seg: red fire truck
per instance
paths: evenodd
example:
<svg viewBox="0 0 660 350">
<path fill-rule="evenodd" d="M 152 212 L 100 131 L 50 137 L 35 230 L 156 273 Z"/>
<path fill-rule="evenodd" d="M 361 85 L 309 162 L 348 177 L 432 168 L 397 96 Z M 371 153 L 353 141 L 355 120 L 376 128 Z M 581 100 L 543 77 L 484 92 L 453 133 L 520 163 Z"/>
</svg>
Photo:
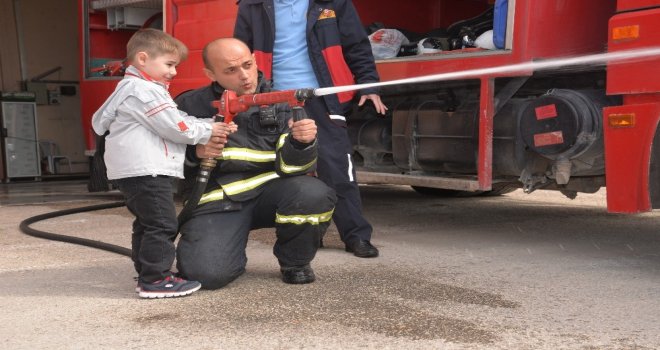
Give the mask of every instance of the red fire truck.
<svg viewBox="0 0 660 350">
<path fill-rule="evenodd" d="M 411 185 L 419 193 L 440 195 L 499 194 L 518 188 L 531 192 L 537 189 L 558 190 L 571 199 L 580 192 L 592 193 L 607 185 L 608 211 L 634 213 L 660 207 L 660 56 L 619 64 L 581 65 L 549 70 L 526 69 L 489 73 L 483 76 L 382 87 L 381 96 L 390 109 L 386 117 L 378 117 L 371 108 L 356 109 L 350 117 L 349 132 L 354 141 L 359 182 Z M 413 39 L 433 37 L 447 44 L 440 52 L 376 60 L 381 80 L 386 81 L 453 72 L 660 46 L 660 0 L 424 0 L 410 1 L 388 0 L 353 0 L 365 27 L 395 28 Z M 80 0 L 81 77 L 82 116 L 89 156 L 95 152 L 95 138 L 90 126 L 91 115 L 112 91 L 119 78 L 127 40 L 135 30 L 146 26 L 161 28 L 184 42 L 190 49 L 190 57 L 178 69 L 179 73 L 172 87 L 172 95 L 207 84 L 202 72 L 201 48 L 213 38 L 232 35 L 237 6 L 234 0 Z M 478 28 L 490 28 L 503 42 L 498 49 L 472 48 L 471 37 Z"/>
</svg>

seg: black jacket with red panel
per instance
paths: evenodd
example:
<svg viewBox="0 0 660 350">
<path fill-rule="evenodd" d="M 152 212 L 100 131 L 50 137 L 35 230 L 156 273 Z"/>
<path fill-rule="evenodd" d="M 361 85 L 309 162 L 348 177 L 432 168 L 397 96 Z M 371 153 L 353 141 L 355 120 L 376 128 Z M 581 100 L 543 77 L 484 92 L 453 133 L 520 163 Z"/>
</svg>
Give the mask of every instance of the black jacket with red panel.
<svg viewBox="0 0 660 350">
<path fill-rule="evenodd" d="M 310 60 L 320 87 L 327 87 L 378 82 L 379 78 L 368 38 L 353 4 L 350 0 L 310 0 L 307 17 L 307 43 Z M 275 21 L 273 0 L 239 0 L 239 8 L 233 36 L 247 43 L 255 55 L 258 67 L 268 78 L 272 78 L 272 69 L 273 47 L 275 39 Z M 344 115 L 355 91 L 324 96 L 329 114 Z M 376 93 L 376 88 L 360 90 L 360 94 Z"/>
</svg>

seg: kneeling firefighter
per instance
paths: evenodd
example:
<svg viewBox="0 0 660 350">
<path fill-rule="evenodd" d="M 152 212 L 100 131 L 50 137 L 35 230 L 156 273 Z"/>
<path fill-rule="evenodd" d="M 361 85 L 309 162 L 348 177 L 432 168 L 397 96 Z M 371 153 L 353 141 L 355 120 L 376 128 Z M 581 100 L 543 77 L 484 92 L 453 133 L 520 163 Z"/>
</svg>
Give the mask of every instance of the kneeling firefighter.
<svg viewBox="0 0 660 350">
<path fill-rule="evenodd" d="M 180 239 L 177 249 L 177 268 L 184 276 L 201 282 L 203 288 L 214 289 L 224 286 L 243 273 L 247 262 L 246 249 L 249 232 L 257 228 L 276 227 L 276 239 L 273 251 L 279 261 L 283 282 L 297 284 L 314 282 L 315 276 L 310 264 L 318 249 L 321 236 L 329 226 L 336 199 L 334 191 L 319 180 L 305 174 L 314 171 L 317 157 L 316 126 L 311 118 L 293 121 L 291 107 L 287 104 L 251 107 L 233 117 L 233 123 L 227 126 L 236 129 L 227 138 L 216 166 L 211 170 L 198 203 L 187 203 L 180 217 Z M 213 82 L 208 86 L 184 93 L 176 99 L 179 109 L 201 118 L 210 118 L 218 113 L 212 102 L 220 100 L 225 89 L 235 91 L 237 95 L 268 92 L 269 85 L 258 71 L 254 57 L 243 43 L 236 39 L 224 38 L 208 43 L 203 52 L 206 74 Z M 184 190 L 184 200 L 190 198 L 202 160 L 212 154 L 205 144 L 187 148 Z M 302 108 L 293 107 L 299 113 Z"/>
</svg>

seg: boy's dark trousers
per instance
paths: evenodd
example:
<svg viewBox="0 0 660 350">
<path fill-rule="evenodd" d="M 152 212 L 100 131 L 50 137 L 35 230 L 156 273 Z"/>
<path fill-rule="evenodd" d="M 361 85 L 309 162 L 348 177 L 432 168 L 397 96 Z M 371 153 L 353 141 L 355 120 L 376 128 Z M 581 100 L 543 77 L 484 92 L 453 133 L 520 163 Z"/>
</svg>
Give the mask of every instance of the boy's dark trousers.
<svg viewBox="0 0 660 350">
<path fill-rule="evenodd" d="M 175 204 L 174 203 L 171 177 L 158 175 L 160 176 L 144 176 L 119 179 L 113 181 L 125 197 L 127 209 L 137 218 L 133 222 L 132 245 L 132 259 L 141 282 L 150 283 L 163 279 L 171 274 L 170 270 L 174 261 L 175 255 L 174 241 L 176 237 L 178 227 Z"/>
</svg>

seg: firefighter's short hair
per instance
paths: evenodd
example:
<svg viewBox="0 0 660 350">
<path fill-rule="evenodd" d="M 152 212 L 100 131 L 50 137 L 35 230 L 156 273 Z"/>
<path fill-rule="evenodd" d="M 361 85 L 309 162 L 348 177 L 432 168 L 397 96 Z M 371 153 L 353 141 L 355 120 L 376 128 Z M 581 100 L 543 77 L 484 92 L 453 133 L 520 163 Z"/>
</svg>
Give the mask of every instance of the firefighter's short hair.
<svg viewBox="0 0 660 350">
<path fill-rule="evenodd" d="M 160 30 L 151 28 L 145 28 L 138 31 L 131 37 L 127 44 L 127 61 L 131 63 L 139 52 L 145 52 L 150 55 L 155 57 L 165 54 L 172 54 L 177 55 L 180 59 L 182 61 L 186 59 L 188 55 L 188 49 L 183 42 Z"/>
</svg>

